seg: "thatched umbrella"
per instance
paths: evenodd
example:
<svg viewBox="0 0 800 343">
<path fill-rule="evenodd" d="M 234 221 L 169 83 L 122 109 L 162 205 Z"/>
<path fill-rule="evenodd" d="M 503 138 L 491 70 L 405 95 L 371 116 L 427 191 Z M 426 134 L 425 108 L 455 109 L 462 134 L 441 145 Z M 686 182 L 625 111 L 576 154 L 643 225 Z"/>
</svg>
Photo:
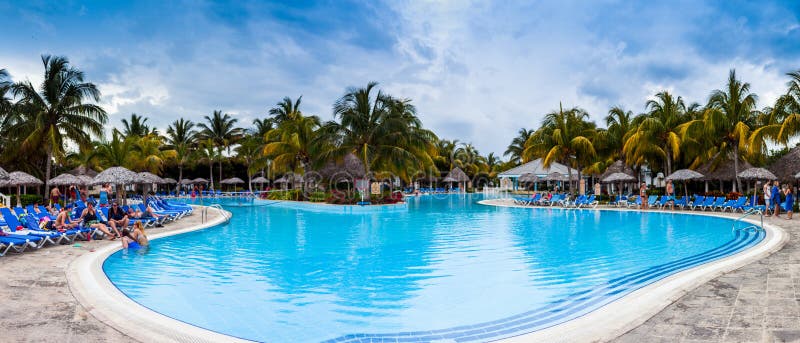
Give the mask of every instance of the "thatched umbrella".
<svg viewBox="0 0 800 343">
<path fill-rule="evenodd" d="M 117 185 L 117 200 L 126 203 L 126 199 L 124 199 L 122 195 L 123 187 L 126 184 L 130 184 L 135 182 L 138 174 L 123 167 L 112 167 L 107 169 L 106 169 L 94 177 L 92 184 L 96 185 L 101 184 L 112 184 Z"/>
<path fill-rule="evenodd" d="M 612 174 L 617 173 L 623 173 L 631 176 L 635 176 L 632 168 L 628 166 L 621 160 L 617 160 L 607 168 L 604 173 L 602 173 L 599 177 L 601 181 L 608 177 Z"/>
<path fill-rule="evenodd" d="M 614 183 L 619 183 L 619 193 L 620 195 L 623 189 L 623 184 L 627 183 L 636 182 L 636 177 L 627 173 L 621 172 L 614 172 L 609 174 L 608 174 L 603 178 L 601 179 L 601 183 L 613 184 Z"/>
<path fill-rule="evenodd" d="M 690 169 L 682 169 L 677 171 L 676 171 L 669 175 L 666 179 L 676 181 L 684 181 L 685 194 L 688 199 L 688 193 L 687 182 L 691 180 L 696 180 L 701 179 L 704 177 L 702 174 Z"/>
<path fill-rule="evenodd" d="M 49 180 L 49 185 L 60 186 L 66 186 L 70 185 L 81 184 L 83 181 L 73 175 L 68 173 L 64 173 L 57 176 Z"/>
<path fill-rule="evenodd" d="M 262 176 L 260 176 L 251 180 L 252 183 L 256 183 L 257 184 L 262 185 L 266 183 L 269 183 L 269 180 L 268 180 Z"/>
<path fill-rule="evenodd" d="M 83 174 L 81 175 L 77 175 L 76 177 L 79 181 L 79 183 L 77 184 L 85 186 L 92 185 L 94 181 L 94 177 L 87 175 Z"/>
<path fill-rule="evenodd" d="M 750 180 L 776 180 L 778 177 L 768 170 L 764 168 L 749 168 L 739 173 L 738 175 L 741 179 Z"/>
<path fill-rule="evenodd" d="M 245 183 L 243 180 L 237 177 L 232 177 L 234 178 L 223 179 L 225 180 L 220 181 L 220 184 L 230 184 L 232 185 Z"/>
<path fill-rule="evenodd" d="M 8 180 L 9 178 L 9 174 L 2 168 L 0 168 L 0 181 L 4 180 Z"/>
<path fill-rule="evenodd" d="M 176 184 L 178 183 L 175 179 L 171 178 L 164 178 L 163 180 L 165 184 Z"/>
<path fill-rule="evenodd" d="M 144 201 L 146 202 L 148 196 L 149 190 L 152 184 L 165 184 L 166 182 L 165 180 L 158 176 L 149 172 L 141 172 L 136 174 L 136 178 L 134 182 L 141 185 L 146 186 L 143 190 L 144 196 Z"/>
<path fill-rule="evenodd" d="M 458 167 L 455 167 L 448 173 L 442 181 L 450 183 L 454 182 L 459 184 L 459 188 L 463 190 L 466 188 L 461 186 L 470 180 L 467 175 L 463 170 Z"/>
<path fill-rule="evenodd" d="M 179 183 L 182 185 L 187 185 L 194 184 L 194 181 L 190 179 L 182 179 Z"/>
<path fill-rule="evenodd" d="M 192 179 L 193 183 L 200 184 L 207 184 L 210 182 L 206 179 L 202 178 L 197 178 L 193 180 Z"/>
<path fill-rule="evenodd" d="M 793 182 L 796 177 L 795 173 L 800 169 L 800 145 L 789 150 L 789 152 L 782 156 L 767 168 L 777 177 L 777 179 L 783 182 Z"/>
<path fill-rule="evenodd" d="M 44 184 L 41 180 L 29 174 L 20 171 L 16 171 L 8 174 L 9 176 L 7 180 L 1 181 L 3 186 L 17 186 L 17 206 L 21 206 L 21 202 L 20 198 L 22 186 L 37 185 Z"/>
</svg>

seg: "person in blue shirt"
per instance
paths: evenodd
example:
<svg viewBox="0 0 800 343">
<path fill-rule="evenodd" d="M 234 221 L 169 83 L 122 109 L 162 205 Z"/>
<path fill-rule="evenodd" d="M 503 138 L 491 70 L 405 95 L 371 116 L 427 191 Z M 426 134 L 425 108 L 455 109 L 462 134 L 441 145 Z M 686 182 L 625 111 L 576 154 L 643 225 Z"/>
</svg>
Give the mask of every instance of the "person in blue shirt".
<svg viewBox="0 0 800 343">
<path fill-rule="evenodd" d="M 784 208 L 787 213 L 787 220 L 791 220 L 792 219 L 793 209 L 793 203 L 794 203 L 792 190 L 790 186 L 786 185 L 784 185 L 784 189 L 785 199 Z"/>
<path fill-rule="evenodd" d="M 773 214 L 774 216 L 779 218 L 780 211 L 781 205 L 781 199 L 779 185 L 779 181 L 775 180 L 771 191 L 771 197 L 770 201 L 774 204 L 774 210 Z"/>
</svg>

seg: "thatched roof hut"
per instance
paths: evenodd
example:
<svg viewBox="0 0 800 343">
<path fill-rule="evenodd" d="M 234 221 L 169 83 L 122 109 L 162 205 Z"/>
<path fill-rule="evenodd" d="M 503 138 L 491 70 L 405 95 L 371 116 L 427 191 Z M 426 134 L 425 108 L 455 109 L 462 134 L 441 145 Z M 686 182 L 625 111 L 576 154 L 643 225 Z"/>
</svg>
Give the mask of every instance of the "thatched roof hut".
<svg viewBox="0 0 800 343">
<path fill-rule="evenodd" d="M 336 182 L 354 182 L 355 179 L 363 178 L 365 174 L 365 169 L 363 163 L 353 154 L 351 153 L 344 156 L 341 161 L 333 161 L 329 162 L 317 172 L 324 178 Z"/>
<path fill-rule="evenodd" d="M 465 182 L 469 181 L 469 177 L 467 176 L 465 172 L 458 167 L 456 167 L 442 180 L 445 182 Z"/>
<path fill-rule="evenodd" d="M 617 173 L 623 173 L 635 177 L 635 174 L 632 168 L 628 166 L 621 160 L 617 160 L 607 168 L 605 172 L 600 175 L 599 179 L 604 180 L 612 174 Z"/>
<path fill-rule="evenodd" d="M 68 171 L 69 174 L 76 175 L 87 175 L 91 177 L 94 177 L 98 175 L 98 172 L 92 169 L 87 168 L 84 166 L 80 166 Z"/>
<path fill-rule="evenodd" d="M 708 181 L 732 181 L 736 179 L 736 174 L 734 166 L 734 161 L 732 157 L 724 158 L 719 158 L 715 156 L 715 158 L 713 158 L 695 170 L 705 176 L 699 180 Z M 740 172 L 753 167 L 751 164 L 740 158 L 739 161 L 739 170 Z"/>
<path fill-rule="evenodd" d="M 786 154 L 781 157 L 770 166 L 767 168 L 782 182 L 795 182 L 795 176 L 800 170 L 800 146 L 798 146 L 793 148 Z"/>
</svg>

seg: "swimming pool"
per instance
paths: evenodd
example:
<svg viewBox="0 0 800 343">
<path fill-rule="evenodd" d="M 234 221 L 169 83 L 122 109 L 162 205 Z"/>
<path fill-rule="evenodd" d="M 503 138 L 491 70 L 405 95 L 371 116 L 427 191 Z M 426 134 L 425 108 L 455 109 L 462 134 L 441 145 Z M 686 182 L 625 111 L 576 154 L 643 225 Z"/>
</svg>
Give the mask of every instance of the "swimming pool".
<svg viewBox="0 0 800 343">
<path fill-rule="evenodd" d="M 329 210 L 297 209 L 269 201 L 257 201 L 251 204 L 219 200 L 234 215 L 230 223 L 208 229 L 159 239 L 145 255 L 116 252 L 102 264 L 106 275 L 122 292 L 140 304 L 168 316 L 210 330 L 251 340 L 277 342 L 358 341 L 368 337 L 376 341 L 487 341 L 531 332 L 579 317 L 648 284 L 685 269 L 741 251 L 763 240 L 764 233 L 731 229 L 731 219 L 663 213 L 491 207 L 477 204 L 480 195 L 411 198 L 407 210 L 376 213 L 338 213 Z"/>
</svg>

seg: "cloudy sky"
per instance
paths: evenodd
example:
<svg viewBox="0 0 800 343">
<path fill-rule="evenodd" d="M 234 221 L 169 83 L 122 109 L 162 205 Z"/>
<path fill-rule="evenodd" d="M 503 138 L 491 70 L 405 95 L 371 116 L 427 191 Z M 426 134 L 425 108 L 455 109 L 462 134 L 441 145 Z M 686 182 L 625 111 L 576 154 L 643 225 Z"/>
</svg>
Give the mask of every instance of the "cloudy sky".
<svg viewBox="0 0 800 343">
<path fill-rule="evenodd" d="M 611 106 L 620 105 L 637 113 L 643 111 L 646 99 L 662 89 L 670 90 L 690 102 L 705 102 L 711 90 L 722 87 L 732 67 L 760 98 L 759 107 L 769 105 L 785 90 L 786 72 L 800 69 L 800 2 L 674 1 L 434 1 L 306 1 L 264 2 L 138 1 L 127 3 L 111 1 L 0 1 L 0 20 L 4 27 L 0 40 L 0 68 L 7 68 L 15 80 L 41 81 L 41 54 L 65 55 L 100 87 L 111 126 L 133 113 L 149 116 L 151 123 L 162 129 L 179 116 L 198 121 L 216 109 L 234 115 L 245 127 L 285 96 L 303 96 L 303 112 L 331 120 L 331 104 L 350 87 L 361 87 L 374 80 L 391 95 L 413 99 L 424 124 L 442 137 L 473 143 L 483 153 L 502 152 L 520 127 L 537 127 L 543 115 L 559 105 L 584 107 L 599 124 Z"/>
</svg>

